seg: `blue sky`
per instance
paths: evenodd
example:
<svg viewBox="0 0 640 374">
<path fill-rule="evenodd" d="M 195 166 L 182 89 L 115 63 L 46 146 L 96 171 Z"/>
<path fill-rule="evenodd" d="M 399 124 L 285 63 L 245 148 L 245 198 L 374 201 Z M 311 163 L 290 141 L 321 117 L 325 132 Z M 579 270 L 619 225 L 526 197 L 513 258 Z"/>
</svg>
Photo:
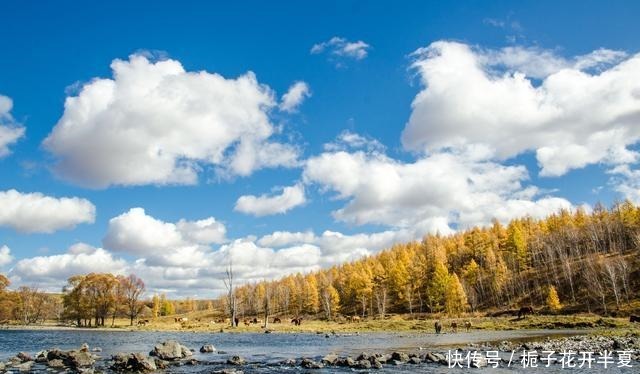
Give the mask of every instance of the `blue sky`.
<svg viewBox="0 0 640 374">
<path fill-rule="evenodd" d="M 237 3 L 167 2 L 51 3 L 10 1 L 0 4 L 0 128 L 11 129 L 4 141 L 0 132 L 0 210 L 0 267 L 14 282 L 58 290 L 73 271 L 139 272 L 151 289 L 182 296 L 215 294 L 221 287 L 218 274 L 231 255 L 246 282 L 315 269 L 374 252 L 396 241 L 415 239 L 428 232 L 443 232 L 527 214 L 539 217 L 559 209 L 624 199 L 639 200 L 640 175 L 636 171 L 640 103 L 638 3 L 632 2 L 511 2 L 407 2 L 402 5 L 378 2 Z M 282 98 L 297 81 L 299 90 L 286 109 Z M 116 87 L 110 94 L 88 92 L 102 83 Z M 171 99 L 166 106 L 149 99 L 152 94 Z M 120 60 L 122 76 L 114 77 L 113 61 Z M 82 98 L 65 109 L 66 98 Z M 240 157 L 240 142 L 249 148 Z"/>
</svg>

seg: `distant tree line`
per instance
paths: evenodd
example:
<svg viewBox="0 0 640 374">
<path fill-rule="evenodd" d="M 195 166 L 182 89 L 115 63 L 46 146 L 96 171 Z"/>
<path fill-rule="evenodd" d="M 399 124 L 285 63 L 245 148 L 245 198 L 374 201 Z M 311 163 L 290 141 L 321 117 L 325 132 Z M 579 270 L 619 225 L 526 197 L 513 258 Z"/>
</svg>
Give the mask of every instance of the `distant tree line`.
<svg viewBox="0 0 640 374">
<path fill-rule="evenodd" d="M 561 303 L 566 310 L 611 313 L 630 303 L 637 295 L 639 277 L 638 250 L 640 246 L 640 208 L 627 201 L 615 204 L 609 209 L 599 204 L 589 213 L 583 209 L 563 210 L 544 219 L 526 217 L 512 220 L 505 226 L 495 220 L 489 227 L 474 227 L 448 236 L 428 235 L 420 242 L 398 244 L 373 256 L 313 273 L 291 275 L 275 281 L 266 281 L 243 285 L 232 290 L 238 315 L 262 315 L 267 305 L 272 313 L 290 315 L 311 315 L 331 319 L 338 315 L 383 316 L 388 313 L 443 313 L 457 315 L 469 311 L 516 308 L 522 305 L 546 308 L 551 312 L 559 312 Z M 228 295 L 218 301 L 228 303 Z"/>
<path fill-rule="evenodd" d="M 44 293 L 33 287 L 20 286 L 17 290 L 9 290 L 10 280 L 5 276 L 0 273 L 0 323 L 6 323 L 13 321 L 26 325 L 40 323 L 46 320 L 55 320 L 60 318 L 62 314 L 62 301 L 59 295 Z"/>
</svg>

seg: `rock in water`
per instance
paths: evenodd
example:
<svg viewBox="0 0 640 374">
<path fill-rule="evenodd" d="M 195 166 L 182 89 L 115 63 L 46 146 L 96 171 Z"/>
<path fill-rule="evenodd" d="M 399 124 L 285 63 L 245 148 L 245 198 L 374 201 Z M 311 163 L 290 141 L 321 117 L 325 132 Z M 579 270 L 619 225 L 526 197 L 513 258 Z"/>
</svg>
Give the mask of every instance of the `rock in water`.
<svg viewBox="0 0 640 374">
<path fill-rule="evenodd" d="M 392 355 L 391 359 L 393 360 L 403 362 L 401 363 L 408 362 L 409 360 L 409 355 L 403 352 L 393 352 Z"/>
<path fill-rule="evenodd" d="M 33 361 L 32 357 L 27 353 L 25 352 L 19 352 L 16 356 L 20 361 L 24 363 L 25 362 Z"/>
<path fill-rule="evenodd" d="M 64 363 L 62 360 L 58 359 L 54 359 L 47 362 L 48 367 L 56 369 L 60 369 L 65 367 Z"/>
<path fill-rule="evenodd" d="M 150 353 L 151 356 L 157 357 L 163 360 L 177 360 L 188 357 L 192 356 L 191 351 L 186 347 L 174 340 L 169 340 L 157 345 L 156 345 Z"/>
<path fill-rule="evenodd" d="M 321 362 L 324 364 L 329 365 L 336 365 L 337 362 L 339 358 L 336 354 L 328 354 L 323 358 Z"/>
<path fill-rule="evenodd" d="M 304 358 L 303 360 L 302 358 L 301 365 L 302 367 L 308 369 L 320 369 L 324 367 L 325 366 L 321 363 L 318 363 L 310 359 L 306 358 Z"/>
<path fill-rule="evenodd" d="M 88 352 L 89 350 L 89 345 L 87 343 L 83 343 L 81 346 L 80 351 L 84 352 Z"/>
<path fill-rule="evenodd" d="M 203 345 L 200 349 L 200 352 L 203 353 L 208 353 L 215 352 L 216 350 L 214 346 L 210 344 L 205 344 L 207 345 Z"/>
<path fill-rule="evenodd" d="M 89 367 L 93 365 L 95 361 L 91 354 L 87 351 L 70 351 L 66 353 L 68 354 L 68 360 L 64 363 L 73 368 L 78 368 Z"/>
<path fill-rule="evenodd" d="M 239 365 L 244 365 L 246 362 L 242 357 L 238 356 L 233 356 L 227 360 L 227 364 L 241 366 Z"/>
<path fill-rule="evenodd" d="M 141 372 L 148 372 L 157 370 L 157 365 L 156 367 L 155 361 L 143 354 L 139 353 L 135 353 L 127 354 L 123 353 L 119 353 L 113 357 L 113 363 L 110 368 L 116 371 Z"/>
</svg>

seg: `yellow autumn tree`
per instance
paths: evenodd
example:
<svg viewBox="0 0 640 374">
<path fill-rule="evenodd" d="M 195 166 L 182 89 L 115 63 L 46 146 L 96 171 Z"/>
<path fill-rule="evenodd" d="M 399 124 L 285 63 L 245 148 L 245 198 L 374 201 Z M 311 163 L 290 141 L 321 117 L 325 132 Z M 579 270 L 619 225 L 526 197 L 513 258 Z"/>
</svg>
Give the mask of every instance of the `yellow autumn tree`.
<svg viewBox="0 0 640 374">
<path fill-rule="evenodd" d="M 554 286 L 550 286 L 549 288 L 547 297 L 546 302 L 547 306 L 552 312 L 556 313 L 562 309 L 562 305 L 561 305 L 559 297 L 555 287 Z"/>
<path fill-rule="evenodd" d="M 447 314 L 451 316 L 458 316 L 464 312 L 468 309 L 468 303 L 466 294 L 462 285 L 457 275 L 454 272 L 449 278 L 448 287 L 447 285 L 445 296 L 445 309 Z"/>
</svg>

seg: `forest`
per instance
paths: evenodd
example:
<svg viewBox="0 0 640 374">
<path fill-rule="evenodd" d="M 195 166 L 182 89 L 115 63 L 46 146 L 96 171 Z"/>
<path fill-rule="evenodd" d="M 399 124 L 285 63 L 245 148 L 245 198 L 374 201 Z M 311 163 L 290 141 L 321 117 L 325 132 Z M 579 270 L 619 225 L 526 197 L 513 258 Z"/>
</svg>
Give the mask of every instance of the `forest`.
<svg viewBox="0 0 640 374">
<path fill-rule="evenodd" d="M 638 293 L 638 249 L 640 245 L 640 208 L 628 201 L 614 204 L 609 210 L 599 203 L 588 213 L 582 208 L 560 211 L 543 219 L 525 217 L 513 220 L 506 225 L 494 220 L 489 227 L 474 227 L 449 236 L 429 235 L 420 242 L 398 244 L 377 254 L 360 260 L 307 274 L 294 274 L 278 280 L 243 285 L 235 289 L 233 295 L 238 315 L 263 315 L 266 309 L 271 314 L 318 316 L 327 320 L 346 316 L 383 317 L 389 313 L 440 313 L 455 317 L 467 312 L 493 311 L 497 313 L 528 305 L 546 313 L 566 313 L 585 312 L 614 315 L 630 308 Z M 230 304 L 228 295 L 220 300 Z"/>
<path fill-rule="evenodd" d="M 544 313 L 568 313 L 587 312 L 608 315 L 627 314 L 634 309 L 639 281 L 638 252 L 640 245 L 640 208 L 626 200 L 608 209 L 599 204 L 588 212 L 581 208 L 560 211 L 543 219 L 519 218 L 504 225 L 496 221 L 488 227 L 474 227 L 448 236 L 428 235 L 422 241 L 399 244 L 366 258 L 310 273 L 290 275 L 281 279 L 236 286 L 227 278 L 228 293 L 216 300 L 168 300 L 165 295 L 145 295 L 145 283 L 134 274 L 127 276 L 95 273 L 70 277 L 61 294 L 50 294 L 25 286 L 10 291 L 8 278 L 0 274 L 0 322 L 13 321 L 24 324 L 38 323 L 46 319 L 69 321 L 78 326 L 103 326 L 125 317 L 131 325 L 139 316 L 156 317 L 202 310 L 214 310 L 239 317 L 270 315 L 295 316 L 331 320 L 358 317 L 383 318 L 389 314 L 414 314 L 432 313 L 456 316 L 471 312 L 499 313 L 528 305 Z"/>
</svg>

